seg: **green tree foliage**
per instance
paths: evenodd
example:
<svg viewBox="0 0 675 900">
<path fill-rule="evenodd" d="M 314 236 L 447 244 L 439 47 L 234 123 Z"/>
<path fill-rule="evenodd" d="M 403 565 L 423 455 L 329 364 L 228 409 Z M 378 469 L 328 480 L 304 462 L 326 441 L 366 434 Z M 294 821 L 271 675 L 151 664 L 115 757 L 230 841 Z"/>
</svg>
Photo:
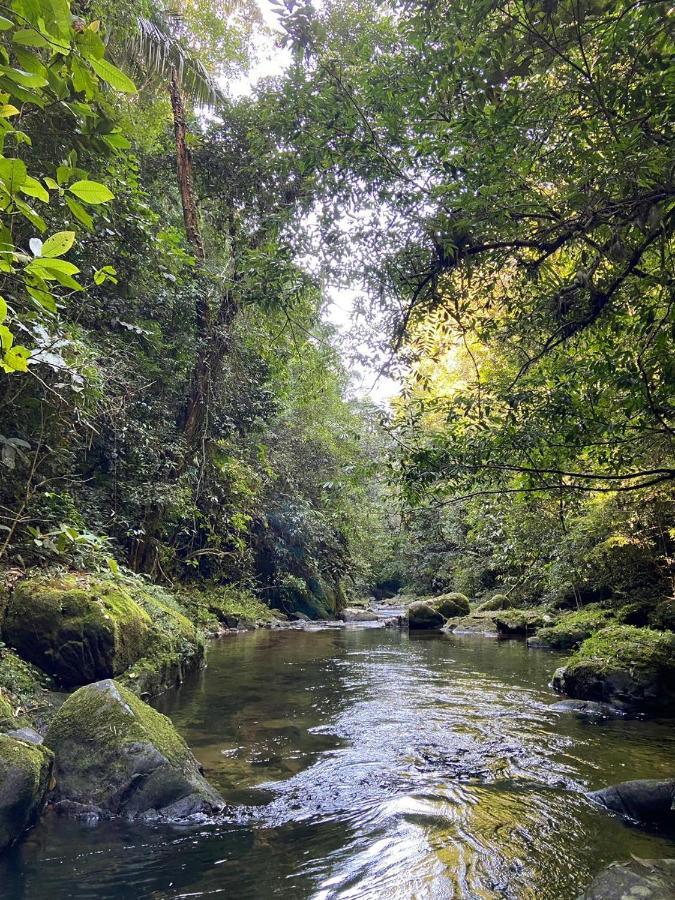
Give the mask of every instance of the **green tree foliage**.
<svg viewBox="0 0 675 900">
<path fill-rule="evenodd" d="M 673 409 L 672 314 L 672 49 L 665 3 L 618 0 L 459 3 L 330 4 L 317 13 L 309 6 L 286 3 L 285 28 L 297 55 L 294 79 L 287 88 L 289 130 L 315 175 L 326 248 L 341 269 L 356 264 L 360 276 L 376 290 L 409 373 L 397 413 L 398 466 L 416 540 L 410 557 L 420 588 L 458 580 L 457 589 L 476 591 L 529 580 L 531 597 L 553 589 L 625 592 L 624 565 L 633 570 L 636 591 L 650 570 L 658 593 L 669 590 L 666 568 L 672 556 Z M 611 545 L 609 572 L 597 562 Z M 354 216 L 358 227 L 344 229 L 344 216 Z"/>
</svg>

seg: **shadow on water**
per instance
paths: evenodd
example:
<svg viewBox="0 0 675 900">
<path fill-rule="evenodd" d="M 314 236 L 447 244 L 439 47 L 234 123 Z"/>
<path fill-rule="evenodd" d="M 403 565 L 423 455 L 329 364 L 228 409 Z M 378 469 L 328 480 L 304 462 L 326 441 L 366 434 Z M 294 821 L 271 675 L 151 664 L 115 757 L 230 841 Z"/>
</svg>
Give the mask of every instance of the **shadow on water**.
<svg viewBox="0 0 675 900">
<path fill-rule="evenodd" d="M 671 722 L 610 721 L 594 723 L 548 709 L 556 699 L 548 687 L 556 656 L 526 649 L 522 642 L 350 627 L 315 632 L 262 631 L 224 638 L 211 646 L 208 669 L 156 704 L 169 714 L 233 809 L 230 818 L 216 827 L 176 830 L 115 822 L 92 827 L 50 816 L 0 864 L 0 896 L 3 900 L 167 898 L 226 896 L 244 900 L 273 897 L 372 900 L 444 900 L 451 897 L 573 899 L 606 862 L 631 856 L 673 856 L 670 838 L 637 830 L 594 808 L 584 791 L 633 777 L 672 777 L 675 737 Z"/>
</svg>

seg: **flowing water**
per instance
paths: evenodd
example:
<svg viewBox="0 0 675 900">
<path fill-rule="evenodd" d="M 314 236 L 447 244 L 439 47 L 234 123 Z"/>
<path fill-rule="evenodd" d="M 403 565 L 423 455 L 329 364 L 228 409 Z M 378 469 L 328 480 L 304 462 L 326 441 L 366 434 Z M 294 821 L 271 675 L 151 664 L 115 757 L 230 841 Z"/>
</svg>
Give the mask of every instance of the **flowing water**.
<svg viewBox="0 0 675 900">
<path fill-rule="evenodd" d="M 640 831 L 593 807 L 585 791 L 636 777 L 673 777 L 675 732 L 670 721 L 587 721 L 549 709 L 558 698 L 547 688 L 557 657 L 543 651 L 528 651 L 522 642 L 350 626 L 338 629 L 257 632 L 224 637 L 210 647 L 207 670 L 156 704 L 174 720 L 232 811 L 220 824 L 175 830 L 114 821 L 92 826 L 51 815 L 0 863 L 0 898 L 33 900 L 225 897 L 237 900 L 284 898 L 322 900 L 444 900 L 448 898 L 527 898 L 547 900 L 574 899 L 604 864 L 633 855 L 650 858 L 675 855 L 672 837 Z"/>
</svg>

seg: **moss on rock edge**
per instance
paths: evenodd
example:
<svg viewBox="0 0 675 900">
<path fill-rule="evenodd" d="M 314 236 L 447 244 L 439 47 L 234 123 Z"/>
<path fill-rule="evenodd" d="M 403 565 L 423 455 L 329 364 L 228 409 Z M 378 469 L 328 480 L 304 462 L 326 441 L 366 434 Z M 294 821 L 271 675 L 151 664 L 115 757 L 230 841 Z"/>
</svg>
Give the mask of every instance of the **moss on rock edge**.
<svg viewBox="0 0 675 900">
<path fill-rule="evenodd" d="M 625 625 L 610 625 L 584 641 L 575 655 L 554 674 L 553 684 L 556 689 L 578 699 L 599 700 L 635 710 L 650 710 L 669 711 L 675 708 L 675 634 Z"/>
<path fill-rule="evenodd" d="M 5 735 L 0 735 L 0 851 L 18 839 L 24 831 L 32 826 L 38 818 L 46 797 L 53 760 L 53 754 L 45 748 L 11 738 Z"/>
<path fill-rule="evenodd" d="M 64 687 L 71 687 L 123 672 L 143 654 L 148 643 L 152 622 L 148 615 L 122 586 L 112 581 L 99 580 L 87 575 L 51 575 L 25 579 L 16 586 L 9 600 L 3 628 L 4 638 L 20 655 L 57 679 Z"/>
</svg>

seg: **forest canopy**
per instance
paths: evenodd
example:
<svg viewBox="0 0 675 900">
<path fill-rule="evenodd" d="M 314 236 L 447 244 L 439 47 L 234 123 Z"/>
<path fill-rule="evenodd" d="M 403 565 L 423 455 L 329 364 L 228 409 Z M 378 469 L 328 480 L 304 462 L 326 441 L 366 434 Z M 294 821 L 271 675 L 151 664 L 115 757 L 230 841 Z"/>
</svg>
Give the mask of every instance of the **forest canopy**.
<svg viewBox="0 0 675 900">
<path fill-rule="evenodd" d="M 0 203 L 2 210 L 0 561 L 22 565 L 121 566 L 160 580 L 239 585 L 278 607 L 326 615 L 353 594 L 405 582 L 417 592 L 515 590 L 530 601 L 660 600 L 672 591 L 673 381 L 673 48 L 665 3 L 656 0 L 388 2 L 273 2 L 277 43 L 290 53 L 290 65 L 241 96 L 229 89 L 255 56 L 264 25 L 257 6 L 208 0 L 175 4 L 14 0 L 2 13 Z M 386 412 L 350 392 L 349 361 L 325 316 L 326 284 L 351 286 L 361 297 L 354 310 L 372 333 L 371 366 L 397 375 L 402 390 Z"/>
</svg>

